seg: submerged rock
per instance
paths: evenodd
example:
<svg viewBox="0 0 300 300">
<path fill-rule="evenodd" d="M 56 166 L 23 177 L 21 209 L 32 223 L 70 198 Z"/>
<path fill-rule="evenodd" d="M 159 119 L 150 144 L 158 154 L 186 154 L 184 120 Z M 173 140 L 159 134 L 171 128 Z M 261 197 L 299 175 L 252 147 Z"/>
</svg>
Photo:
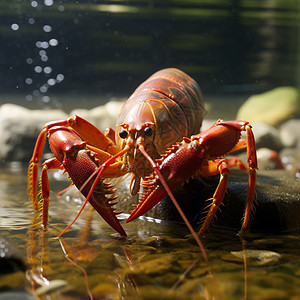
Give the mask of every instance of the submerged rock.
<svg viewBox="0 0 300 300">
<path fill-rule="evenodd" d="M 244 258 L 246 258 L 250 266 L 258 266 L 273 265 L 278 263 L 282 256 L 278 253 L 273 251 L 263 250 L 245 250 L 243 251 L 232 251 L 229 253 L 222 256 L 221 258 L 226 261 L 244 263 Z"/>
<path fill-rule="evenodd" d="M 269 171 L 260 171 L 257 177 L 256 196 L 255 207 L 250 222 L 250 229 L 254 231 L 265 232 L 276 232 L 300 229 L 300 196 L 299 192 L 300 184 L 299 180 L 291 173 L 283 170 L 271 170 Z M 232 171 L 229 180 L 226 194 L 218 212 L 213 222 L 213 226 L 228 228 L 238 231 L 241 227 L 247 194 L 248 180 L 247 172 L 237 171 Z M 207 215 L 207 207 L 211 202 L 211 198 L 218 183 L 218 176 L 204 180 L 191 181 L 182 188 L 178 189 L 174 194 L 184 212 L 188 218 L 194 225 L 199 224 L 200 220 Z M 165 198 L 150 211 L 147 214 L 148 217 L 182 223 L 182 219 L 169 198 Z"/>
</svg>

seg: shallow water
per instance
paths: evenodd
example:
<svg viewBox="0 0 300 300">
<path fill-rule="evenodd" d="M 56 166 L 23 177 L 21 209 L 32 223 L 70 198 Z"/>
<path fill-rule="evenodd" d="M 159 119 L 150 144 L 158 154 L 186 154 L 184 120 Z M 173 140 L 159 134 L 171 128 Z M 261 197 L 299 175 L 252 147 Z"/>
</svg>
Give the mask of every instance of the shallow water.
<svg viewBox="0 0 300 300">
<path fill-rule="evenodd" d="M 74 108 L 93 108 L 113 98 L 126 99 L 141 82 L 156 70 L 172 66 L 181 68 L 197 80 L 204 92 L 209 118 L 235 118 L 238 107 L 251 94 L 282 85 L 299 86 L 299 6 L 298 1 L 176 1 L 170 3 L 147 1 L 128 2 L 87 0 L 83 1 L 26 1 L 14 0 L 1 2 L 0 19 L 2 35 L 1 85 L 0 103 L 16 103 L 32 109 L 60 108 L 69 113 Z M 147 218 L 123 225 L 129 237 L 123 240 L 94 212 L 87 209 L 61 239 L 55 238 L 73 219 L 80 208 L 81 200 L 76 195 L 58 198 L 56 194 L 68 185 L 55 171 L 51 179 L 50 225 L 47 230 L 32 225 L 36 220 L 26 192 L 27 166 L 19 163 L 0 164 L 0 299 L 215 299 L 300 299 L 300 232 L 275 235 L 250 232 L 239 238 L 234 230 L 213 228 L 201 238 L 208 256 L 208 264 L 185 226 Z M 4 259 L 14 262 L 13 272 L 3 274 Z M 128 200 L 127 194 L 120 196 L 120 201 Z"/>
<path fill-rule="evenodd" d="M 240 239 L 235 231 L 213 228 L 201 238 L 208 256 L 208 265 L 200 251 L 184 226 L 151 219 L 137 220 L 123 226 L 128 234 L 128 239 L 120 239 L 96 213 L 87 209 L 70 230 L 60 239 L 55 238 L 74 217 L 80 206 L 78 196 L 71 199 L 63 197 L 57 199 L 56 194 L 68 184 L 64 181 L 55 179 L 56 173 L 51 178 L 52 198 L 50 206 L 50 225 L 47 231 L 32 225 L 34 215 L 26 193 L 26 166 L 18 163 L 12 163 L 0 168 L 1 204 L 0 237 L 10 243 L 10 251 L 5 256 L 15 255 L 22 258 L 27 266 L 27 273 L 17 272 L 1 276 L 1 285 L 0 300 L 13 295 L 31 299 L 155 299 L 300 299 L 300 232 L 276 235 L 270 235 L 255 233 L 248 233 Z"/>
</svg>

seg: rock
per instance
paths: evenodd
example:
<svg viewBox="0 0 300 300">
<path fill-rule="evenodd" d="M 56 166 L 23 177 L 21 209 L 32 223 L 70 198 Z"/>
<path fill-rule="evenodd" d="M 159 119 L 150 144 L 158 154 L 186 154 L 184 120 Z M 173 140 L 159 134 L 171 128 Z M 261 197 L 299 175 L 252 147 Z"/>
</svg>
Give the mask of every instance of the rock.
<svg viewBox="0 0 300 300">
<path fill-rule="evenodd" d="M 287 171 L 283 170 L 269 170 L 267 171 L 258 171 L 257 179 L 255 209 L 250 220 L 250 229 L 254 231 L 263 232 L 278 232 L 300 229 L 300 197 L 299 190 L 300 182 L 294 175 Z M 241 227 L 247 194 L 248 180 L 247 173 L 239 170 L 232 170 L 229 180 L 226 194 L 220 209 L 217 213 L 212 226 L 234 229 L 237 233 Z M 177 189 L 174 194 L 179 204 L 190 221 L 199 227 L 199 220 L 206 216 L 207 209 L 205 209 L 210 202 L 206 200 L 211 198 L 218 183 L 218 176 L 204 180 L 192 180 L 182 188 Z M 165 198 L 146 214 L 147 216 L 163 220 L 182 223 L 182 219 L 169 198 Z M 121 198 L 119 203 L 122 203 Z"/>
<path fill-rule="evenodd" d="M 65 289 L 68 287 L 68 282 L 65 280 L 57 279 L 45 282 L 42 282 L 41 280 L 42 285 L 38 288 L 36 290 L 37 295 L 44 295 L 48 294 L 57 293 L 57 292 Z"/>
<path fill-rule="evenodd" d="M 291 173 L 283 170 L 271 170 L 267 171 L 259 171 L 257 179 L 255 211 L 250 222 L 250 228 L 255 231 L 264 232 L 278 232 L 298 229 L 300 226 L 299 213 L 300 215 L 300 200 L 299 189 L 300 183 Z M 238 172 L 232 175 L 228 185 L 227 192 L 222 209 L 222 213 L 218 213 L 218 225 L 227 227 L 235 227 L 234 224 L 236 220 L 236 228 L 240 228 L 244 203 L 243 199 L 246 199 L 247 177 Z"/>
<path fill-rule="evenodd" d="M 31 157 L 37 137 L 43 126 L 47 122 L 55 120 L 64 119 L 67 117 L 65 113 L 59 110 L 30 110 L 20 106 L 12 104 L 5 104 L 0 107 L 0 160 L 11 161 L 28 161 Z"/>
<path fill-rule="evenodd" d="M 270 149 L 278 151 L 278 150 L 282 149 L 283 146 L 281 141 L 280 138 L 279 130 L 274 127 L 271 126 L 264 123 L 258 122 L 254 122 L 252 123 L 251 123 L 254 135 L 257 148 L 270 148 Z"/>
<path fill-rule="evenodd" d="M 281 125 L 279 129 L 280 133 L 280 137 L 283 145 L 286 147 L 295 147 L 299 149 L 300 149 L 300 119 L 291 119 Z"/>
<path fill-rule="evenodd" d="M 149 276 L 155 276 L 164 275 L 168 272 L 173 272 L 175 273 L 182 272 L 182 268 L 178 262 L 176 257 L 170 254 L 166 254 L 163 256 L 158 256 L 153 255 L 153 258 L 150 256 L 147 261 L 143 261 L 139 263 L 139 269 L 141 269 L 143 273 Z"/>
<path fill-rule="evenodd" d="M 279 87 L 264 93 L 257 95 L 252 96 L 242 105 L 238 111 L 237 115 L 237 119 L 244 120 L 251 122 L 262 122 L 272 126 L 278 125 L 292 116 L 295 116 L 299 114 L 300 101 L 298 92 L 296 88 L 290 87 Z"/>
<path fill-rule="evenodd" d="M 0 142 L 1 146 L 0 151 L 0 160 L 9 161 L 29 161 L 31 157 L 37 137 L 45 123 L 56 120 L 65 119 L 76 114 L 88 120 L 101 130 L 105 130 L 109 126 L 115 129 L 116 119 L 123 104 L 122 102 L 112 101 L 104 105 L 90 110 L 78 109 L 80 110 L 74 110 L 69 116 L 60 110 L 30 110 L 14 104 L 5 104 L 0 107 Z M 46 144 L 46 151 L 50 152 L 47 142 Z"/>
<path fill-rule="evenodd" d="M 232 251 L 228 254 L 223 255 L 221 258 L 226 261 L 244 263 L 244 256 L 248 261 L 248 263 L 252 266 L 258 266 L 273 265 L 278 263 L 282 256 L 278 253 L 273 251 L 263 250 L 245 250 L 243 251 Z"/>
</svg>

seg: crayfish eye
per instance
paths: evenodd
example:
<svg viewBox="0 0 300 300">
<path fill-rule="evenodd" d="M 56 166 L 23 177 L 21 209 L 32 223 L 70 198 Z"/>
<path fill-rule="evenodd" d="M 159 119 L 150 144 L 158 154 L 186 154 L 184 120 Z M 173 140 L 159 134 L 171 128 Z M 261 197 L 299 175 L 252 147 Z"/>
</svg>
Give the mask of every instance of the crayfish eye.
<svg viewBox="0 0 300 300">
<path fill-rule="evenodd" d="M 128 136 L 128 132 L 126 130 L 122 129 L 119 133 L 120 138 L 124 139 Z"/>
<path fill-rule="evenodd" d="M 147 126 L 144 130 L 144 134 L 149 137 L 153 134 L 153 132 L 152 128 L 148 127 Z"/>
</svg>

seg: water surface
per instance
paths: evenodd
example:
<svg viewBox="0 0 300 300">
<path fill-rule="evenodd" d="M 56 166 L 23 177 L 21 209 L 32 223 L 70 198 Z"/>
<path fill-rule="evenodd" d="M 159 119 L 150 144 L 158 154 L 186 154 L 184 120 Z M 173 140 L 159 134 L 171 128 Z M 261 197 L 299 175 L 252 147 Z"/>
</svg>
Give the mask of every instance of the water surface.
<svg viewBox="0 0 300 300">
<path fill-rule="evenodd" d="M 11 163 L 1 168 L 0 182 L 1 188 L 1 205 L 0 238 L 9 241 L 11 249 L 15 248 L 27 266 L 27 278 L 24 273 L 18 284 L 4 287 L 0 297 L 16 291 L 25 297 L 25 292 L 31 294 L 33 299 L 155 299 L 226 299 L 299 299 L 300 289 L 300 235 L 296 232 L 274 235 L 249 232 L 240 240 L 235 231 L 213 228 L 201 238 L 207 252 L 209 264 L 206 263 L 201 252 L 194 242 L 185 226 L 152 219 L 143 219 L 124 225 L 129 237 L 123 240 L 94 212 L 87 209 L 73 226 L 61 239 L 55 238 L 75 216 L 80 207 L 80 201 L 76 194 L 72 199 L 55 196 L 59 191 L 68 184 L 51 176 L 52 198 L 50 206 L 50 224 L 47 230 L 32 225 L 34 218 L 31 206 L 26 194 L 26 166 L 18 163 Z"/>
</svg>

